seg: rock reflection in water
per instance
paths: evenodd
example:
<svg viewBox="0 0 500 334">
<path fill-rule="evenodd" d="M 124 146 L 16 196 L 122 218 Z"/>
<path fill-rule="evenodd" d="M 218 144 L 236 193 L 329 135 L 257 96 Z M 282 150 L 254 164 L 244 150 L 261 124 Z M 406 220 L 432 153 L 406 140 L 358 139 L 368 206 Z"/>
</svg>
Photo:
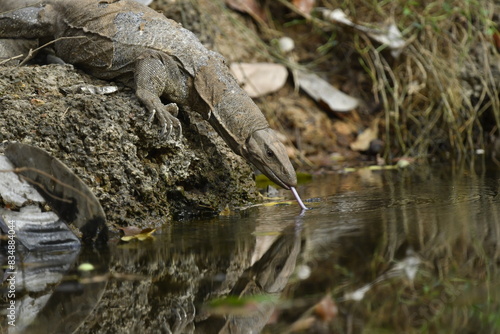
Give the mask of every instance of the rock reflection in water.
<svg viewBox="0 0 500 334">
<path fill-rule="evenodd" d="M 111 243 L 108 249 L 95 250 L 84 248 L 77 263 L 53 264 L 56 269 L 65 270 L 72 266 L 55 291 L 50 290 L 45 300 L 45 307 L 41 307 L 24 328 L 15 333 L 93 333 L 98 332 L 143 333 L 173 333 L 216 332 L 237 333 L 250 328 L 258 334 L 271 315 L 280 295 L 294 269 L 301 243 L 301 221 L 289 220 L 285 229 L 281 231 L 284 221 L 274 226 L 274 240 L 256 262 L 252 263 L 253 254 L 256 250 L 255 223 L 258 219 L 258 211 L 254 210 L 243 217 L 232 217 L 165 226 L 154 240 L 121 244 Z M 213 314 L 204 305 L 212 299 L 233 296 L 247 298 L 253 295 L 268 296 L 263 303 L 259 302 L 255 311 L 243 316 L 230 312 L 224 317 L 219 313 Z M 96 270 L 89 273 L 76 273 L 76 267 L 83 262 L 93 264 Z"/>
</svg>

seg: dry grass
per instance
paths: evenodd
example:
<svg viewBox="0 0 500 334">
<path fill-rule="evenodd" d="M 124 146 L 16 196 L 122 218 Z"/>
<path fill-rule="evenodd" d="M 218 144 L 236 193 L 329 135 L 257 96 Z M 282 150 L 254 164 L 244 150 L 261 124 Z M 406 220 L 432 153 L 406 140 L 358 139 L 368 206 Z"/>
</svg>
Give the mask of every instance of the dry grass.
<svg viewBox="0 0 500 334">
<path fill-rule="evenodd" d="M 326 0 L 317 3 L 327 9 L 341 8 L 355 22 L 379 27 L 388 22 L 394 22 L 402 32 L 407 43 L 402 54 L 396 60 L 392 57 L 387 47 L 373 41 L 365 34 L 322 19 L 318 15 L 298 17 L 276 13 L 277 4 L 268 3 L 275 30 L 283 29 L 275 23 L 280 20 L 284 27 L 295 25 L 309 25 L 309 41 L 320 35 L 324 40 L 324 44 L 317 47 L 315 53 L 304 56 L 298 60 L 309 67 L 324 72 L 329 66 L 343 69 L 328 77 L 341 85 L 356 76 L 365 76 L 371 87 L 358 83 L 358 91 L 352 90 L 348 93 L 362 97 L 368 105 L 380 105 L 382 110 L 383 138 L 387 144 L 385 158 L 405 155 L 414 157 L 441 154 L 464 157 L 473 155 L 476 149 L 487 147 L 493 134 L 497 137 L 500 124 L 500 54 L 493 44 L 493 34 L 498 33 L 500 17 L 500 4 L 492 0 L 458 0 L 394 1 L 356 0 L 346 1 Z M 359 111 L 369 118 L 376 116 L 367 109 Z M 279 0 L 279 7 L 290 7 L 289 1 Z M 308 48 L 299 42 L 298 48 Z"/>
<path fill-rule="evenodd" d="M 341 2 L 331 1 L 328 6 L 344 8 L 350 16 L 364 22 L 381 23 L 388 20 L 394 21 L 403 33 L 407 44 L 399 59 L 392 59 L 388 52 L 365 36 L 361 35 L 354 38 L 352 45 L 356 50 L 367 73 L 372 80 L 373 97 L 383 105 L 385 124 L 385 140 L 389 145 L 385 155 L 403 155 L 419 156 L 442 151 L 462 156 L 473 154 L 474 149 L 486 147 L 487 132 L 495 132 L 500 124 L 500 70 L 499 66 L 500 56 L 492 42 L 492 35 L 496 30 L 494 13 L 500 13 L 500 6 L 492 1 L 462 0 L 406 1 L 355 1 Z"/>
<path fill-rule="evenodd" d="M 361 98 L 365 103 L 358 111 L 364 124 L 359 125 L 360 130 L 369 125 L 374 117 L 381 117 L 379 136 L 386 142 L 385 159 L 401 156 L 424 157 L 439 155 L 465 157 L 472 156 L 477 148 L 487 149 L 493 137 L 499 137 L 500 117 L 500 54 L 493 42 L 493 33 L 499 33 L 500 5 L 497 0 L 426 0 L 422 1 L 356 0 L 317 0 L 316 6 L 328 9 L 340 8 L 357 23 L 379 27 L 388 22 L 394 22 L 402 32 L 407 43 L 401 55 L 396 59 L 392 57 L 387 47 L 371 40 L 366 34 L 323 19 L 319 11 L 306 15 L 300 13 L 288 0 L 260 1 L 268 18 L 267 23 L 257 23 L 247 15 L 237 15 L 225 6 L 225 1 L 184 0 L 205 12 L 209 12 L 207 27 L 215 27 L 215 49 L 223 53 L 229 60 L 264 61 L 273 59 L 286 65 L 291 69 L 303 66 L 318 72 L 335 86 L 349 94 Z M 296 147 L 300 142 L 313 144 L 313 139 L 302 136 L 302 124 L 292 124 L 274 110 L 267 112 L 265 99 L 259 101 L 271 122 L 290 138 Z M 292 37 L 297 43 L 293 60 L 277 52 L 276 39 L 285 35 Z M 230 33 L 221 28 L 222 17 L 227 17 Z M 240 56 L 245 48 L 250 49 L 248 58 Z M 318 129 L 318 137 L 326 136 Z M 334 144 L 328 151 L 337 150 Z M 291 97 L 297 100 L 300 96 L 295 95 Z M 198 33 L 206 34 L 206 29 Z"/>
</svg>

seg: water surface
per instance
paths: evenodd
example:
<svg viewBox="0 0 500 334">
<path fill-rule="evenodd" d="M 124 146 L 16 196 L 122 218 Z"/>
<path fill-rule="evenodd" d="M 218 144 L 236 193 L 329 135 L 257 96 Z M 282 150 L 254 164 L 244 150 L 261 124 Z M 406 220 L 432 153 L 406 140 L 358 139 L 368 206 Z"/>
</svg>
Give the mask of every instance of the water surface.
<svg viewBox="0 0 500 334">
<path fill-rule="evenodd" d="M 26 256 L 25 264 L 39 267 L 38 275 L 32 272 L 24 281 L 26 291 L 19 287 L 19 309 L 16 329 L 8 326 L 8 332 L 61 333 L 337 333 L 500 333 L 500 283 L 499 276 L 500 204 L 499 191 L 500 169 L 494 165 L 477 164 L 473 165 L 449 165 L 378 171 L 363 169 L 350 173 L 317 176 L 297 189 L 311 210 L 302 215 L 297 204 L 254 207 L 211 219 L 168 223 L 150 239 L 125 243 L 115 238 L 103 249 L 85 249 L 60 259 L 46 255 L 34 263 Z M 81 263 L 92 263 L 95 270 L 83 271 L 77 269 Z M 58 283 L 43 283 L 50 273 Z M 292 194 L 281 192 L 290 200 Z"/>
</svg>

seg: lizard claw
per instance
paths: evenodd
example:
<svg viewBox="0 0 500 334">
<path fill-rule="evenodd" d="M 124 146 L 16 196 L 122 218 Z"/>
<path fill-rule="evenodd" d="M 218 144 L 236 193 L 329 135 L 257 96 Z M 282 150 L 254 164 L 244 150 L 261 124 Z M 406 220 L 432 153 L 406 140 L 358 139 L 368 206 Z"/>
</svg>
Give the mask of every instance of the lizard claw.
<svg viewBox="0 0 500 334">
<path fill-rule="evenodd" d="M 164 138 L 169 136 L 172 132 L 173 128 L 178 128 L 179 130 L 176 138 L 180 138 L 182 133 L 182 127 L 180 121 L 175 117 L 178 113 L 178 106 L 174 103 L 170 103 L 160 110 L 153 109 L 149 117 L 148 121 L 151 123 L 155 115 L 159 121 L 161 126 L 160 137 Z"/>
<path fill-rule="evenodd" d="M 148 122 L 150 125 L 153 121 L 154 117 L 156 113 L 156 109 L 153 109 L 150 114 L 148 118 Z"/>
<path fill-rule="evenodd" d="M 182 133 L 182 128 L 181 124 L 178 119 L 174 118 L 170 120 L 163 126 L 163 127 L 160 133 L 160 137 L 169 137 L 172 132 L 173 128 L 178 128 L 179 130 L 177 134 L 176 133 L 176 138 L 180 138 Z M 167 129 L 168 127 L 168 131 Z"/>
</svg>

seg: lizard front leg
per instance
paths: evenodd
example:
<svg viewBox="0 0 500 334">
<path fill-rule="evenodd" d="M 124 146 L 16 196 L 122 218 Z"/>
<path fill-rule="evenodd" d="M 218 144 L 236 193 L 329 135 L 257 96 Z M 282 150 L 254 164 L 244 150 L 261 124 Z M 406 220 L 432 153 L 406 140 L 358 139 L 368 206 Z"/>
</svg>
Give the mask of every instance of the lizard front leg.
<svg viewBox="0 0 500 334">
<path fill-rule="evenodd" d="M 182 87 L 186 85 L 186 80 L 174 60 L 170 57 L 163 53 L 154 51 L 148 51 L 137 60 L 136 65 L 134 78 L 135 84 L 135 90 L 137 98 L 143 103 L 150 113 L 150 122 L 155 116 L 159 121 L 162 128 L 160 136 L 169 136 L 173 128 L 178 128 L 178 136 L 180 137 L 182 130 L 181 123 L 176 117 L 178 113 L 178 108 L 175 102 L 183 102 L 187 91 Z M 166 96 L 172 103 L 165 105 L 160 101 L 160 96 Z"/>
</svg>

